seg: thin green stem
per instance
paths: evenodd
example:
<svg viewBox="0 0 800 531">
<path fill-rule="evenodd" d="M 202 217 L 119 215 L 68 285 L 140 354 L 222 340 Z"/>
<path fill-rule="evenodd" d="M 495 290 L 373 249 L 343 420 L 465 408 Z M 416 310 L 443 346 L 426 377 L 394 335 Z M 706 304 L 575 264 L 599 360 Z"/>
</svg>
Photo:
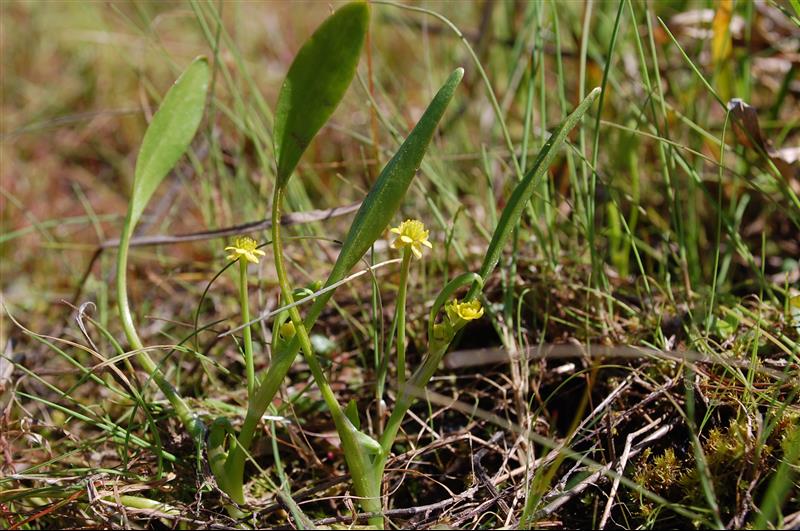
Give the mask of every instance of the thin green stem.
<svg viewBox="0 0 800 531">
<path fill-rule="evenodd" d="M 127 288 L 127 266 L 129 246 L 132 230 L 132 225 L 129 212 L 120 240 L 117 261 L 117 289 L 118 299 L 117 304 L 120 317 L 126 336 L 131 347 L 137 351 L 137 360 L 144 370 L 148 373 L 171 404 L 182 423 L 198 446 L 202 446 L 205 433 L 205 426 L 175 389 L 166 379 L 158 366 L 147 353 L 143 344 L 136 331 L 129 303 Z"/>
<path fill-rule="evenodd" d="M 300 348 L 304 353 L 308 364 L 313 376 L 319 387 L 324 400 L 334 416 L 340 415 L 345 416 L 328 382 L 320 365 L 313 352 L 308 332 L 296 306 L 291 306 L 288 311 L 300 342 Z M 273 197 L 272 222 L 274 263 L 279 284 L 284 301 L 287 306 L 294 304 L 293 292 L 286 271 L 282 249 L 282 239 L 280 227 L 280 204 L 283 199 L 283 189 L 277 186 Z"/>
<path fill-rule="evenodd" d="M 381 477 L 376 474 L 364 443 L 369 437 L 359 431 L 346 416 L 323 372 L 322 368 L 315 356 L 306 327 L 295 305 L 288 310 L 308 366 L 326 404 L 332 415 L 335 426 L 340 439 L 356 492 L 361 498 L 360 504 L 367 512 L 379 512 L 381 508 Z M 276 186 L 273 198 L 272 218 L 273 250 L 276 273 L 283 297 L 287 305 L 291 305 L 294 301 L 291 287 L 284 263 L 282 248 L 280 216 L 280 207 L 283 197 L 283 188 Z M 383 517 L 370 518 L 371 525 L 383 526 Z"/>
<path fill-rule="evenodd" d="M 246 372 L 248 396 L 248 401 L 252 400 L 255 395 L 255 377 L 251 327 L 248 325 L 243 329 L 244 357 Z M 240 269 L 239 272 L 239 293 L 242 319 L 244 323 L 250 323 L 250 318 L 247 277 L 247 261 L 243 256 L 239 260 Z"/>
<path fill-rule="evenodd" d="M 588 53 L 588 43 L 590 32 L 590 24 L 594 1 L 590 0 L 584 4 L 584 12 L 581 35 L 579 58 L 579 69 L 578 94 L 579 100 L 583 100 L 585 96 L 587 61 Z M 590 194 L 586 161 L 580 165 L 581 175 L 581 189 L 578 193 L 582 194 L 585 202 L 584 220 L 589 252 L 594 258 L 594 199 Z M 586 157 L 586 144 L 584 127 L 578 130 L 579 149 L 581 154 Z"/>
<path fill-rule="evenodd" d="M 412 253 L 409 247 L 405 247 L 403 251 L 403 260 L 401 265 L 400 280 L 396 306 L 397 334 L 397 372 L 398 388 L 402 388 L 405 384 L 406 376 L 405 348 L 406 346 L 406 316 L 405 312 L 407 293 L 408 278 Z"/>
<path fill-rule="evenodd" d="M 242 483 L 246 452 L 250 447 L 262 416 L 267 409 L 294 360 L 300 348 L 300 340 L 299 335 L 295 335 L 290 342 L 282 344 L 274 354 L 269 369 L 257 386 L 254 398 L 249 401 L 247 412 L 238 437 L 229 454 L 225 464 L 226 475 L 229 480 L 230 487 L 226 492 L 238 503 L 244 503 Z M 312 328 L 322 310 L 333 295 L 333 291 L 329 291 L 317 297 L 308 312 L 305 322 L 305 330 Z"/>
<path fill-rule="evenodd" d="M 388 458 L 393 444 L 403 420 L 414 399 L 409 389 L 424 389 L 436 370 L 449 344 L 449 340 L 433 346 L 421 365 L 414 373 L 406 385 L 399 390 L 399 395 L 385 429 L 380 438 L 381 453 L 375 467 L 382 468 Z"/>
<path fill-rule="evenodd" d="M 591 159 L 592 169 L 589 193 L 591 208 L 590 220 L 594 220 L 597 206 L 595 202 L 598 176 L 597 167 L 600 148 L 601 120 L 607 85 L 613 62 L 613 57 L 623 13 L 624 2 L 620 1 L 616 16 L 609 46 L 601 84 L 601 92 L 598 98 L 598 108 L 595 123 L 594 138 Z M 588 221 L 587 226 L 591 236 L 589 241 L 591 252 L 593 272 L 593 276 L 599 277 L 603 289 L 608 290 L 608 279 L 603 272 L 598 255 L 594 251 L 594 243 L 595 229 L 593 221 Z M 613 309 L 608 307 L 609 313 Z M 583 95 L 583 86 L 581 91 Z"/>
</svg>

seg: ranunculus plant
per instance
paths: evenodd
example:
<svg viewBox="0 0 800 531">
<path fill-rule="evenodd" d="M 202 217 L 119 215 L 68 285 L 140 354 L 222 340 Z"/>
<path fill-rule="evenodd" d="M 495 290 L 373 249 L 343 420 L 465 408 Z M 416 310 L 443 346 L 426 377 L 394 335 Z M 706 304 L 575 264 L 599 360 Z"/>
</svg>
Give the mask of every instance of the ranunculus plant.
<svg viewBox="0 0 800 531">
<path fill-rule="evenodd" d="M 137 333 L 127 295 L 128 244 L 137 222 L 159 184 L 187 149 L 201 122 L 209 83 L 209 67 L 205 58 L 196 59 L 169 90 L 147 131 L 137 160 L 133 192 L 120 243 L 117 267 L 118 307 L 124 330 L 142 368 L 153 378 L 200 449 L 207 445 L 208 462 L 219 486 L 236 504 L 245 504 L 244 466 L 259 424 L 298 353 L 302 353 L 336 427 L 355 490 L 363 509 L 372 514 L 370 525 L 384 527 L 382 483 L 385 467 L 404 417 L 418 394 L 428 383 L 457 332 L 484 314 L 481 298 L 482 285 L 496 266 L 515 224 L 569 131 L 576 126 L 600 91 L 593 91 L 552 135 L 510 197 L 498 223 L 479 271 L 460 274 L 441 289 L 429 314 L 427 352 L 417 368 L 408 370 L 405 356 L 407 288 L 414 261 L 433 251 L 429 232 L 420 220 L 406 220 L 391 230 L 393 248 L 400 252 L 400 284 L 388 352 L 396 353 L 395 373 L 396 401 L 389 409 L 389 417 L 381 432 L 369 432 L 362 426 L 356 409 L 340 404 L 313 349 L 310 333 L 336 289 L 375 242 L 386 234 L 417 171 L 434 133 L 464 74 L 460 67 L 446 79 L 420 119 L 382 171 L 362 202 L 330 273 L 308 308 L 295 304 L 295 289 L 284 259 L 284 246 L 280 223 L 286 187 L 307 146 L 334 111 L 354 77 L 369 25 L 370 7 L 364 2 L 355 2 L 339 8 L 313 33 L 296 55 L 279 93 L 273 134 L 276 159 L 272 206 L 271 256 L 259 249 L 257 241 L 243 235 L 226 248 L 229 260 L 237 262 L 248 405 L 244 423 L 237 432 L 227 418 L 214 419 L 208 426 L 190 407 L 154 363 Z M 262 259 L 274 261 L 284 307 L 278 318 L 272 361 L 261 379 L 255 375 L 248 299 L 247 266 Z M 470 286 L 462 299 L 455 297 L 459 289 Z"/>
</svg>

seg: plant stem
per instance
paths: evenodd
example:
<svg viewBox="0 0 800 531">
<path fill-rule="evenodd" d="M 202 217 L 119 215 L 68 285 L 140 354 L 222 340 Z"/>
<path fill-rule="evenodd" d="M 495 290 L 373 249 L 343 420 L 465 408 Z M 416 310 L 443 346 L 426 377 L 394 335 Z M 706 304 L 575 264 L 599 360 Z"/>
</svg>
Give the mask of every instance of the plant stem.
<svg viewBox="0 0 800 531">
<path fill-rule="evenodd" d="M 166 379 L 158 366 L 147 353 L 143 344 L 136 331 L 129 304 L 127 289 L 127 266 L 129 246 L 132 230 L 132 225 L 129 211 L 120 240 L 117 261 L 117 304 L 120 317 L 126 336 L 130 345 L 137 353 L 137 360 L 142 367 L 150 376 L 171 404 L 182 423 L 199 448 L 202 446 L 206 430 L 205 426 L 175 389 Z"/>
<path fill-rule="evenodd" d="M 248 396 L 248 402 L 252 400 L 255 394 L 255 377 L 253 352 L 251 328 L 249 324 L 243 330 L 244 354 L 246 372 Z M 239 276 L 239 291 L 241 311 L 242 318 L 244 323 L 249 323 L 250 319 L 247 276 L 247 260 L 242 257 L 239 260 L 240 267 Z"/>
<path fill-rule="evenodd" d="M 326 378 L 319 362 L 315 357 L 305 324 L 301 318 L 297 307 L 292 307 L 288 310 L 308 366 L 326 404 L 332 415 L 337 432 L 340 438 L 346 461 L 353 480 L 353 484 L 363 509 L 369 512 L 381 512 L 381 499 L 380 492 L 381 478 L 376 476 L 371 461 L 359 436 L 368 437 L 358 431 L 345 414 Z M 287 305 L 293 304 L 294 300 L 283 260 L 280 217 L 280 205 L 282 201 L 283 189 L 277 185 L 273 197 L 272 220 L 273 251 L 275 267 L 281 291 Z M 370 520 L 371 524 L 383 527 L 383 517 L 376 517 Z"/>
<path fill-rule="evenodd" d="M 244 503 L 243 486 L 243 475 L 246 453 L 254 438 L 259 421 L 271 402 L 300 349 L 299 335 L 295 335 L 290 342 L 274 353 L 267 373 L 261 380 L 256 389 L 254 398 L 249 401 L 246 415 L 243 424 L 236 442 L 231 449 L 225 463 L 226 479 L 228 486 L 226 493 L 238 503 Z M 305 321 L 305 329 L 311 328 L 332 295 L 332 290 L 318 297 L 310 309 Z"/>
<path fill-rule="evenodd" d="M 442 343 L 428 354 L 423 361 L 421 366 L 416 370 L 406 385 L 401 389 L 391 415 L 387 422 L 385 431 L 381 434 L 380 441 L 382 449 L 378 463 L 383 462 L 387 459 L 404 417 L 415 399 L 407 390 L 412 389 L 424 389 L 436 370 L 449 344 L 449 340 Z"/>
<path fill-rule="evenodd" d="M 405 384 L 406 374 L 405 351 L 406 344 L 405 331 L 406 318 L 405 313 L 408 280 L 411 257 L 411 251 L 409 247 L 403 248 L 403 260 L 401 265 L 400 280 L 396 306 L 397 334 L 397 370 L 398 388 L 402 389 Z"/>
<path fill-rule="evenodd" d="M 288 311 L 300 341 L 300 346 L 305 355 L 308 364 L 314 378 L 320 388 L 323 399 L 336 418 L 337 413 L 345 416 L 329 384 L 319 363 L 314 354 L 305 324 L 301 318 L 297 307 L 291 307 Z M 286 271 L 283 257 L 280 224 L 280 203 L 282 199 L 282 188 L 277 187 L 274 195 L 272 213 L 273 250 L 276 273 L 285 304 L 290 305 L 294 303 L 293 294 Z"/>
</svg>

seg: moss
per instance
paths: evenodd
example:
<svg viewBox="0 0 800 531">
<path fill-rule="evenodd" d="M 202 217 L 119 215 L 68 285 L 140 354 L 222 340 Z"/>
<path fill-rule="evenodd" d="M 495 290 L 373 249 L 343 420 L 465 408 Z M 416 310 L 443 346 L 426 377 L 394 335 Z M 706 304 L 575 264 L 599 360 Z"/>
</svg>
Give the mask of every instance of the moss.
<svg viewBox="0 0 800 531">
<path fill-rule="evenodd" d="M 646 448 L 640 459 L 637 471 L 634 475 L 634 480 L 638 485 L 667 499 L 671 499 L 675 496 L 680 494 L 679 486 L 682 480 L 684 464 L 682 460 L 678 458 L 672 448 L 667 448 L 662 454 L 654 455 L 650 448 Z M 639 503 L 640 515 L 645 518 L 650 518 L 656 508 L 652 501 L 639 497 Z"/>
<path fill-rule="evenodd" d="M 776 459 L 794 445 L 800 444 L 800 431 L 790 429 L 798 422 L 795 415 L 786 414 L 778 423 L 774 431 L 765 443 L 760 443 L 754 431 L 749 428 L 746 419 L 732 419 L 728 426 L 712 428 L 702 442 L 703 450 L 716 497 L 720 507 L 723 519 L 730 518 L 739 506 L 743 497 L 751 488 L 753 477 L 764 477 L 773 466 Z M 705 498 L 699 471 L 693 459 L 680 459 L 672 448 L 666 449 L 658 455 L 648 448 L 643 452 L 636 465 L 638 469 L 634 476 L 634 482 L 674 503 L 694 503 Z M 649 520 L 656 516 L 658 508 L 653 502 L 639 498 L 639 517 Z"/>
</svg>

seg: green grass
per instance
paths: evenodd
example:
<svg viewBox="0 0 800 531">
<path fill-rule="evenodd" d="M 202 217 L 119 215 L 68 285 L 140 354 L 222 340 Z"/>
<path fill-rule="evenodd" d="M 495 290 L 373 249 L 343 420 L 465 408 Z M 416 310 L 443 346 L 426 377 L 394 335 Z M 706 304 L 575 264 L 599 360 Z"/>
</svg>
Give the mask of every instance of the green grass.
<svg viewBox="0 0 800 531">
<path fill-rule="evenodd" d="M 466 327 L 429 384 L 430 393 L 407 416 L 386 471 L 387 517 L 395 525 L 494 528 L 525 524 L 535 527 L 790 527 L 800 523 L 797 452 L 800 333 L 789 299 L 799 293 L 800 180 L 743 139 L 722 95 L 741 98 L 758 109 L 760 128 L 778 149 L 799 144 L 797 77 L 780 46 L 797 46 L 794 6 L 734 3 L 734 30 L 731 56 L 712 56 L 711 24 L 681 22 L 679 15 L 713 6 L 709 2 L 611 2 L 375 3 L 355 83 L 301 160 L 286 190 L 288 212 L 332 208 L 360 201 L 448 74 L 460 66 L 467 71 L 394 221 L 420 217 L 431 230 L 434 251 L 412 268 L 408 287 L 407 364 L 416 368 L 427 338 L 425 320 L 441 287 L 460 274 L 479 269 L 503 209 L 555 126 L 596 86 L 602 94 L 536 186 L 484 292 L 485 318 Z M 281 82 L 299 46 L 329 13 L 327 3 L 182 2 L 93 4 L 2 2 L 0 175 L 0 527 L 30 529 L 51 526 L 181 526 L 236 525 L 206 466 L 158 388 L 139 370 L 115 313 L 114 249 L 105 249 L 82 281 L 97 246 L 122 231 L 140 138 L 172 81 L 199 53 L 209 57 L 212 73 L 209 103 L 191 152 L 158 190 L 140 222 L 139 234 L 183 234 L 268 218 L 275 179 L 274 113 Z M 238 430 L 245 415 L 247 393 L 237 334 L 220 335 L 239 324 L 236 275 L 223 274 L 225 239 L 131 248 L 129 263 L 130 295 L 143 342 L 168 379 L 208 423 L 223 415 Z M 348 524 L 358 509 L 334 427 L 307 365 L 298 358 L 247 456 L 249 509 L 244 526 Z M 342 285 L 310 334 L 339 403 L 354 403 L 367 430 L 382 422 L 374 387 L 387 344 L 399 281 L 397 265 L 387 265 Z M 325 281 L 353 215 L 285 227 L 285 264 L 296 287 Z M 280 291 L 269 253 L 249 280 L 251 314 L 277 308 Z M 271 353 L 272 321 L 253 326 L 255 369 L 263 375 Z M 398 256 L 380 239 L 357 270 Z M 389 377 L 385 397 L 389 409 L 398 397 Z M 252 235 L 262 243 L 271 240 L 266 231 Z M 628 345 L 648 351 L 608 350 Z M 563 349 L 544 357 L 550 343 Z"/>
</svg>

